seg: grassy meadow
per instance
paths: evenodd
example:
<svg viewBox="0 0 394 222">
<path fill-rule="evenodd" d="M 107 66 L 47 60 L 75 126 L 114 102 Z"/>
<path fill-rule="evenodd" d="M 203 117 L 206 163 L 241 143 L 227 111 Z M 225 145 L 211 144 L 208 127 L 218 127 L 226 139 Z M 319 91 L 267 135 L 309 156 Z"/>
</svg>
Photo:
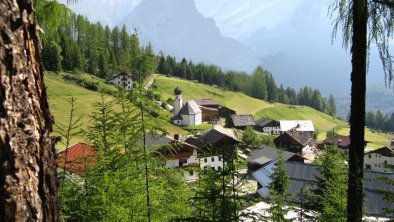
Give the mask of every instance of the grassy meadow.
<svg viewBox="0 0 394 222">
<path fill-rule="evenodd" d="M 158 75 L 154 84 L 164 100 L 168 98 L 174 98 L 173 91 L 175 87 L 179 86 L 182 90 L 183 99 L 194 99 L 205 98 L 212 99 L 234 110 L 239 114 L 252 114 L 256 120 L 262 117 L 266 117 L 278 120 L 303 120 L 307 119 L 313 121 L 315 127 L 319 132 L 318 139 L 322 140 L 326 138 L 326 132 L 334 128 L 340 134 L 345 135 L 349 135 L 349 127 L 347 123 L 311 108 L 306 106 L 300 106 L 288 105 L 277 103 L 271 103 L 250 97 L 240 92 L 234 92 L 203 84 L 175 78 L 166 77 L 162 75 Z M 366 129 L 366 140 L 372 142 L 367 146 L 374 147 L 381 147 L 389 144 L 390 139 L 394 138 L 394 134 L 389 134 L 374 132 L 369 129 Z"/>
<path fill-rule="evenodd" d="M 99 92 L 92 91 L 67 82 L 62 79 L 60 75 L 49 73 L 45 75 L 45 82 L 47 89 L 48 98 L 51 112 L 55 119 L 55 123 L 59 123 L 66 124 L 68 120 L 68 116 L 70 111 L 70 104 L 66 101 L 72 97 L 77 98 L 75 105 L 76 109 L 75 116 L 81 118 L 81 129 L 85 130 L 88 128 L 90 117 L 95 110 L 92 104 L 101 100 L 101 96 Z M 147 118 L 153 124 L 163 128 L 171 135 L 176 133 L 181 134 L 188 134 L 188 132 L 181 128 L 173 125 L 169 122 L 169 118 L 171 118 L 171 113 L 160 110 L 159 112 L 160 116 L 156 118 Z M 80 141 L 88 142 L 83 136 L 72 138 L 71 145 Z M 58 142 L 57 149 L 63 149 L 64 145 Z M 110 96 L 105 96 L 107 101 L 108 101 L 114 98 Z M 115 111 L 119 109 L 119 107 L 114 107 Z M 108 85 L 105 87 L 114 87 Z"/>
</svg>

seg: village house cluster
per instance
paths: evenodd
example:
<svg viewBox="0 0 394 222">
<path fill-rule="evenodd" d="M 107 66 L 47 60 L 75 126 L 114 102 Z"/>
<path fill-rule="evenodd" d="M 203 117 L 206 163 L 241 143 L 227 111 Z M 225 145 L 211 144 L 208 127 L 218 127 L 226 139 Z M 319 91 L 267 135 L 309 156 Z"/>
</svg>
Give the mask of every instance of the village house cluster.
<svg viewBox="0 0 394 222">
<path fill-rule="evenodd" d="M 149 133 L 140 143 L 145 142 L 146 150 L 157 153 L 156 157 L 168 168 L 180 168 L 184 170 L 182 175 L 186 181 L 198 181 L 198 171 L 210 168 L 217 171 L 222 171 L 226 165 L 225 154 L 237 150 L 237 147 L 243 147 L 243 153 L 238 150 L 237 154 L 247 162 L 247 170 L 256 188 L 250 193 L 261 196 L 265 201 L 270 195 L 268 187 L 275 162 L 282 156 L 289 176 L 290 187 L 289 192 L 292 196 L 296 196 L 315 185 L 320 165 L 313 163 L 327 146 L 336 146 L 341 154 L 347 154 L 350 146 L 350 136 L 334 135 L 322 141 L 315 140 L 315 128 L 312 120 L 275 120 L 265 117 L 255 121 L 252 115 L 237 115 L 235 111 L 221 105 L 210 99 L 196 99 L 183 101 L 181 88 L 176 87 L 174 91 L 175 95 L 172 123 L 181 126 L 194 126 L 206 122 L 212 123 L 214 127 L 199 135 L 181 135 L 177 134 L 172 137 L 166 134 Z M 379 217 L 384 218 L 394 216 L 385 214 L 384 209 L 394 207 L 384 200 L 379 192 L 380 188 L 393 189 L 376 178 L 383 177 L 394 178 L 394 139 L 389 145 L 378 149 L 366 149 L 364 156 L 364 186 L 366 198 L 365 207 L 365 215 L 369 217 Z M 59 167 L 64 167 L 70 174 L 83 175 L 86 165 L 82 162 L 93 158 L 95 153 L 94 146 L 82 143 L 78 143 L 59 153 Z M 262 144 L 256 147 L 245 146 L 238 135 L 248 127 L 252 127 L 257 133 L 274 135 L 274 147 Z M 225 127 L 221 118 L 226 120 Z"/>
</svg>

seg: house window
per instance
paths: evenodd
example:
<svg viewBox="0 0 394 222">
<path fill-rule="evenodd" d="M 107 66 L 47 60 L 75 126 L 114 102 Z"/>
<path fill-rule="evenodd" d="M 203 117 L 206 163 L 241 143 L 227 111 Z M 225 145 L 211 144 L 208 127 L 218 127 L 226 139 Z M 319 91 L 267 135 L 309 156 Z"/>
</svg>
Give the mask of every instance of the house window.
<svg viewBox="0 0 394 222">
<path fill-rule="evenodd" d="M 378 167 L 376 163 L 375 166 L 376 167 Z"/>
<path fill-rule="evenodd" d="M 206 163 L 207 162 L 207 158 L 204 158 L 204 162 Z"/>
<path fill-rule="evenodd" d="M 192 176 L 194 175 L 194 173 L 192 169 L 190 172 L 189 170 L 189 175 Z"/>
<path fill-rule="evenodd" d="M 371 170 L 371 165 L 370 164 L 366 164 L 365 166 L 367 170 Z"/>
<path fill-rule="evenodd" d="M 375 154 L 375 157 L 378 157 L 378 154 Z"/>
<path fill-rule="evenodd" d="M 383 164 L 383 165 L 386 169 L 388 166 L 388 162 L 385 160 Z"/>
<path fill-rule="evenodd" d="M 179 165 L 182 166 L 186 164 L 187 164 L 187 160 L 186 159 L 183 159 L 179 160 Z"/>
<path fill-rule="evenodd" d="M 222 161 L 222 157 L 220 155 L 218 158 L 219 161 Z"/>
<path fill-rule="evenodd" d="M 368 154 L 368 158 L 371 158 L 371 154 Z"/>
<path fill-rule="evenodd" d="M 212 170 L 215 170 L 215 167 L 211 167 Z"/>
<path fill-rule="evenodd" d="M 214 157 L 211 157 L 211 162 L 214 162 Z"/>
</svg>

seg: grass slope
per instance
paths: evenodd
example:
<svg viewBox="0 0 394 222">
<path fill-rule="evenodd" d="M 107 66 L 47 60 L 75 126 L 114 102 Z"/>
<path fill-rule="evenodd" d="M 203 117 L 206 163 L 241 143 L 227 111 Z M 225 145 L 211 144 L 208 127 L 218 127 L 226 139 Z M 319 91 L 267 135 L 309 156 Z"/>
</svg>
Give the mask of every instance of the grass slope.
<svg viewBox="0 0 394 222">
<path fill-rule="evenodd" d="M 154 85 L 158 87 L 158 90 L 164 100 L 166 100 L 169 98 L 174 98 L 173 90 L 178 86 L 182 89 L 182 95 L 184 100 L 193 99 L 198 99 L 207 98 L 212 99 L 218 102 L 223 105 L 235 110 L 239 114 L 246 114 L 255 113 L 259 110 L 263 108 L 271 107 L 272 105 L 270 103 L 250 97 L 242 93 L 229 91 L 215 87 L 193 82 L 175 78 L 171 78 L 160 75 L 156 78 L 156 81 Z"/>
<path fill-rule="evenodd" d="M 67 99 L 73 97 L 77 98 L 75 105 L 76 109 L 75 117 L 81 117 L 81 129 L 86 129 L 89 124 L 89 117 L 94 111 L 93 103 L 100 101 L 101 98 L 100 93 L 92 91 L 86 89 L 64 81 L 59 75 L 49 73 L 45 75 L 45 82 L 47 89 L 48 98 L 51 111 L 56 123 L 66 124 L 68 120 L 68 116 L 70 111 L 70 107 Z M 171 116 L 170 112 L 160 112 L 160 116 L 157 118 L 149 118 L 149 121 L 153 121 L 153 124 L 163 127 L 171 135 L 176 133 L 187 134 L 187 131 L 173 125 L 168 121 Z M 86 141 L 82 136 L 73 138 L 71 144 L 81 141 Z M 58 143 L 58 149 L 64 148 L 64 145 Z M 107 99 L 109 100 L 112 98 L 107 95 Z"/>
<path fill-rule="evenodd" d="M 320 131 L 318 138 L 320 140 L 324 139 L 327 131 L 335 128 L 339 134 L 346 135 L 349 133 L 349 127 L 346 122 L 336 119 L 328 115 L 306 106 L 293 106 L 277 103 L 271 103 L 253 98 L 239 92 L 234 92 L 225 90 L 199 83 L 184 80 L 176 78 L 171 78 L 160 75 L 156 79 L 155 85 L 165 101 L 168 98 L 174 98 L 173 91 L 176 86 L 179 86 L 182 90 L 183 98 L 187 100 L 190 99 L 207 98 L 212 99 L 232 109 L 236 110 L 238 114 L 252 114 L 257 119 L 263 117 L 267 117 L 278 120 L 301 120 L 308 119 L 313 121 L 315 128 Z M 391 138 L 394 138 L 394 135 L 374 132 L 366 128 L 366 140 L 371 142 L 368 146 L 375 147 L 379 147 L 388 145 Z"/>
</svg>

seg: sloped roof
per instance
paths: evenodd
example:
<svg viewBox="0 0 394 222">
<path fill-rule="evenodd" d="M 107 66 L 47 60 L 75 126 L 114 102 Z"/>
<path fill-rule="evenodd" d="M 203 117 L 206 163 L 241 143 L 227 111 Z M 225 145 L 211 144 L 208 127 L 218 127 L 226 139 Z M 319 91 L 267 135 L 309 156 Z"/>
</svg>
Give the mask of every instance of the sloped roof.
<svg viewBox="0 0 394 222">
<path fill-rule="evenodd" d="M 239 142 L 239 140 L 237 136 L 234 131 L 235 130 L 224 128 L 221 126 L 215 126 L 214 128 L 208 131 L 208 132 L 197 138 L 195 138 L 189 137 L 186 141 L 186 142 L 194 145 L 201 148 L 205 147 L 208 145 L 213 145 L 217 142 L 227 137 L 235 142 Z"/>
<path fill-rule="evenodd" d="M 341 147 L 349 147 L 350 145 L 350 138 L 349 136 L 337 135 L 336 135 L 332 138 L 328 138 L 322 141 L 324 142 L 324 143 L 333 145 L 337 145 Z"/>
<path fill-rule="evenodd" d="M 191 100 L 192 101 L 189 101 L 183 106 L 179 112 L 179 114 L 188 115 L 196 114 L 201 113 L 201 110 L 195 101 Z"/>
<path fill-rule="evenodd" d="M 211 99 L 194 99 L 194 101 L 195 101 L 197 105 L 202 106 L 219 106 L 219 103 Z"/>
<path fill-rule="evenodd" d="M 281 131 L 288 131 L 292 129 L 296 129 L 298 131 L 315 131 L 313 123 L 311 120 L 280 120 L 280 127 Z"/>
<path fill-rule="evenodd" d="M 394 157 L 394 149 L 386 146 L 375 150 L 372 150 L 368 152 L 366 152 L 366 154 L 371 153 L 375 153 L 380 154 L 384 156 L 390 157 Z"/>
<path fill-rule="evenodd" d="M 178 114 L 174 116 L 170 119 L 173 120 L 182 120 L 183 119 L 181 115 L 179 114 Z"/>
<path fill-rule="evenodd" d="M 275 160 L 279 159 L 280 154 L 280 150 L 277 149 L 269 146 L 263 145 L 262 145 L 257 149 L 253 150 L 250 154 L 247 159 L 248 162 L 256 164 L 263 165 L 273 160 Z M 282 159 L 285 161 L 296 155 L 298 156 L 300 155 L 290 152 L 286 151 L 282 151 Z M 304 158 L 302 157 L 300 156 L 300 158 Z"/>
<path fill-rule="evenodd" d="M 274 139 L 274 141 L 277 141 L 284 137 L 288 136 L 292 138 L 296 141 L 303 146 L 307 145 L 311 140 L 312 139 L 308 137 L 302 134 L 302 133 L 295 130 L 290 130 L 286 132 L 285 132 Z"/>
<path fill-rule="evenodd" d="M 94 146 L 84 143 L 79 142 L 58 153 L 58 166 L 62 168 L 65 166 L 65 169 L 70 172 L 75 174 L 82 175 L 84 174 L 86 170 L 86 166 L 90 165 L 95 162 L 94 158 L 95 154 Z"/>
<path fill-rule="evenodd" d="M 145 136 L 146 140 L 145 140 L 147 149 L 152 151 L 156 150 L 161 152 L 166 158 L 172 158 L 179 159 L 186 158 L 190 157 L 193 153 L 193 149 L 198 149 L 199 148 L 195 146 L 186 142 L 184 142 L 178 141 L 171 137 L 166 135 L 154 135 L 150 134 Z"/>
<path fill-rule="evenodd" d="M 259 126 L 264 127 L 269 124 L 273 122 L 277 122 L 279 126 L 279 122 L 278 121 L 263 117 L 264 118 L 261 118 L 256 121 L 255 120 L 255 124 Z"/>
<path fill-rule="evenodd" d="M 255 124 L 255 123 L 254 119 L 252 115 L 231 115 L 232 121 L 235 127 L 240 126 L 254 126 Z"/>
<path fill-rule="evenodd" d="M 384 215 L 384 208 L 393 208 L 394 204 L 389 204 L 378 191 L 381 188 L 387 190 L 391 189 L 394 193 L 394 188 L 389 186 L 382 181 L 377 179 L 378 177 L 383 176 L 389 178 L 394 179 L 394 173 L 384 173 L 368 171 L 364 171 L 364 177 L 365 213 L 368 215 Z M 288 191 L 289 194 L 293 194 L 293 197 L 302 190 L 305 191 L 315 186 L 316 186 L 316 176 L 320 175 L 319 171 L 320 165 L 308 164 L 287 161 L 285 167 L 289 176 L 290 184 Z M 261 196 L 266 197 L 269 195 L 269 191 L 266 186 L 271 182 L 269 176 L 271 175 L 274 162 L 273 162 L 255 171 L 252 175 L 263 187 L 257 191 Z M 385 215 L 390 217 L 394 217 L 394 215 Z"/>
<path fill-rule="evenodd" d="M 147 134 L 145 137 L 145 141 L 146 147 L 151 148 L 156 148 L 164 146 L 172 142 L 174 139 L 166 135 L 159 135 Z M 143 141 L 140 142 L 143 143 Z"/>
</svg>

